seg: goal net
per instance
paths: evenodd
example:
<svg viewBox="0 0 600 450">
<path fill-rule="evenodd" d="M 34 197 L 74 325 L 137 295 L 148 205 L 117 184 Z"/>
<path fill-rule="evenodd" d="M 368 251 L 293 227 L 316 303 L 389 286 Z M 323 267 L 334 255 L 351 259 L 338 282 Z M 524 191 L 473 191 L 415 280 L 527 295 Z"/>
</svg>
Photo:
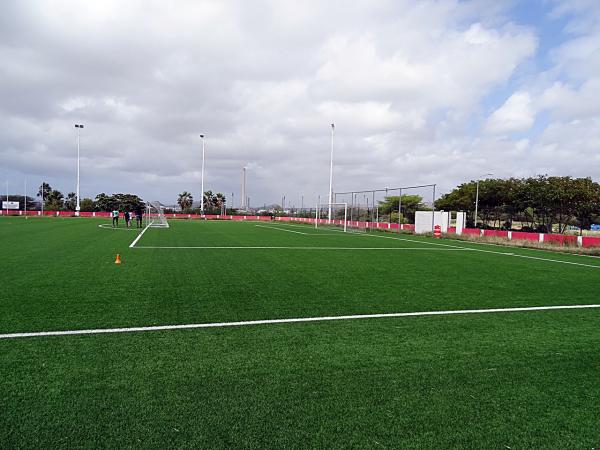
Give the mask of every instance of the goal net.
<svg viewBox="0 0 600 450">
<path fill-rule="evenodd" d="M 164 213 L 164 206 L 159 202 L 147 202 L 147 223 L 149 227 L 164 228 L 169 228 L 168 222 Z"/>
<path fill-rule="evenodd" d="M 344 232 L 347 231 L 347 221 L 348 207 L 347 203 L 324 203 L 322 204 L 317 204 L 315 215 L 315 228 L 330 227 L 342 228 Z"/>
</svg>

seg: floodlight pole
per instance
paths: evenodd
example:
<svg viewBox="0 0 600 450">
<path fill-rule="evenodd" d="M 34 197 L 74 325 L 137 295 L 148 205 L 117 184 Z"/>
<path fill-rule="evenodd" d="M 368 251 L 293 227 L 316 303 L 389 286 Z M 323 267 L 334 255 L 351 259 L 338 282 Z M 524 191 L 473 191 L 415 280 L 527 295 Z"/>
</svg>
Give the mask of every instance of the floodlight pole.
<svg viewBox="0 0 600 450">
<path fill-rule="evenodd" d="M 330 169 L 329 192 L 329 199 L 328 218 L 328 222 L 331 222 L 332 208 L 331 210 L 332 197 L 333 193 L 332 189 L 333 173 L 333 164 L 334 142 L 334 133 L 335 127 L 334 123 L 331 123 L 331 144 L 330 165 Z"/>
<path fill-rule="evenodd" d="M 489 174 L 484 174 L 479 177 L 478 178 L 476 182 L 476 195 L 475 208 L 474 225 L 476 229 L 477 227 L 478 205 L 479 189 L 479 182 L 482 177 L 486 176 L 490 176 L 494 175 L 491 173 L 487 173 Z"/>
<path fill-rule="evenodd" d="M 27 220 L 27 180 L 25 180 L 24 187 L 24 209 L 25 217 Z"/>
<path fill-rule="evenodd" d="M 8 212 L 9 192 L 8 188 L 9 184 L 7 179 L 6 181 L 6 214 L 8 217 Z"/>
<path fill-rule="evenodd" d="M 204 176 L 205 154 L 205 141 L 204 139 L 205 135 L 200 133 L 200 137 L 202 141 L 202 157 L 201 178 L 201 199 L 200 212 L 202 216 L 204 213 Z"/>
<path fill-rule="evenodd" d="M 84 128 L 84 124 L 75 124 L 75 128 L 77 129 L 77 174 L 76 197 L 76 214 L 78 217 L 80 210 L 80 130 Z"/>
</svg>

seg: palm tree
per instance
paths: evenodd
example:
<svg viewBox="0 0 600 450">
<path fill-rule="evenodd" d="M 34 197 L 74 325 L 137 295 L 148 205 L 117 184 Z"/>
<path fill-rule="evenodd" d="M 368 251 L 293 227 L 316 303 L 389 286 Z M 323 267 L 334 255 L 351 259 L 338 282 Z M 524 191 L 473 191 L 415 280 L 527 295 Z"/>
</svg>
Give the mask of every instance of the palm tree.
<svg viewBox="0 0 600 450">
<path fill-rule="evenodd" d="M 48 183 L 44 182 L 43 182 L 41 186 L 39 188 L 37 196 L 42 198 L 45 199 L 49 194 L 52 190 L 51 186 Z"/>
<path fill-rule="evenodd" d="M 184 191 L 178 195 L 177 203 L 178 203 L 182 210 L 182 211 L 186 211 L 190 209 L 192 205 L 193 199 L 193 198 L 192 194 L 186 191 Z"/>
<path fill-rule="evenodd" d="M 223 208 L 222 207 L 225 203 L 226 199 L 223 193 L 218 193 L 213 197 L 214 199 L 214 205 L 219 208 Z"/>
<path fill-rule="evenodd" d="M 204 209 L 208 209 L 214 206 L 214 203 L 213 194 L 211 190 L 204 192 L 204 196 L 203 200 L 204 204 Z"/>
</svg>

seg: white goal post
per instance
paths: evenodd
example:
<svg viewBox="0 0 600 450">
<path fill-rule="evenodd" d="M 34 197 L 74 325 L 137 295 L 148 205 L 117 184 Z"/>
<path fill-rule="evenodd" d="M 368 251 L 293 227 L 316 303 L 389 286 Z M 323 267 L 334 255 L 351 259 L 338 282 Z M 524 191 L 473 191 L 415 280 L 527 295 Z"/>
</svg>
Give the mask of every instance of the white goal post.
<svg viewBox="0 0 600 450">
<path fill-rule="evenodd" d="M 315 216 L 315 228 L 319 228 L 319 222 L 322 220 L 321 225 L 324 223 L 328 225 L 332 225 L 343 226 L 343 231 L 346 232 L 347 230 L 347 223 L 348 203 L 317 203 L 316 207 Z M 330 207 L 332 211 L 332 219 L 324 219 L 320 219 L 321 211 L 324 210 L 329 210 Z M 336 214 L 341 216 L 342 207 L 343 209 L 343 218 L 337 219 L 335 218 Z"/>
</svg>

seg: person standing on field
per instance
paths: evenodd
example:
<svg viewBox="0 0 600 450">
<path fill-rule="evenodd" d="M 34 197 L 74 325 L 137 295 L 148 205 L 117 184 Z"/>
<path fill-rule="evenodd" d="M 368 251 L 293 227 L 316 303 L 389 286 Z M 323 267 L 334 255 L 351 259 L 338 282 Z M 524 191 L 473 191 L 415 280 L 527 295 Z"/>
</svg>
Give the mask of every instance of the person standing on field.
<svg viewBox="0 0 600 450">
<path fill-rule="evenodd" d="M 136 223 L 136 227 L 141 228 L 142 228 L 142 219 L 143 213 L 141 205 L 137 205 L 135 208 Z"/>
<path fill-rule="evenodd" d="M 131 219 L 129 211 L 126 210 L 124 213 L 124 218 L 126 223 L 126 227 L 128 228 L 130 227 L 130 223 Z"/>
<path fill-rule="evenodd" d="M 119 212 L 116 208 L 115 210 L 113 210 L 111 214 L 112 216 L 112 224 L 113 228 L 118 227 Z"/>
</svg>

